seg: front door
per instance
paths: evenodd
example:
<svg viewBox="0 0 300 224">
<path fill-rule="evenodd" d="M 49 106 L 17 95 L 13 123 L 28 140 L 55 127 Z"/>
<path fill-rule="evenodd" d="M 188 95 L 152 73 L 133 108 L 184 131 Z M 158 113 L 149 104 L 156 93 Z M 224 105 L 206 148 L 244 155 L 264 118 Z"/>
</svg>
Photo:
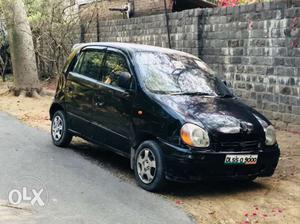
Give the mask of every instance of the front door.
<svg viewBox="0 0 300 224">
<path fill-rule="evenodd" d="M 70 128 L 74 131 L 90 139 L 94 138 L 94 132 L 91 126 L 91 123 L 93 118 L 94 100 L 98 87 L 99 81 L 101 78 L 100 73 L 103 59 L 105 53 L 105 49 L 86 49 L 81 52 L 78 60 L 75 65 L 73 69 L 69 73 L 67 77 L 66 90 L 67 94 L 66 101 L 66 108 L 68 116 L 70 123 Z"/>
<path fill-rule="evenodd" d="M 104 129 L 106 133 L 106 144 L 118 150 L 122 154 L 129 155 L 130 151 L 130 140 L 132 136 L 132 123 L 131 116 L 133 95 L 128 93 L 128 90 L 123 89 L 118 86 L 118 74 L 121 72 L 128 72 L 132 74 L 129 68 L 126 56 L 117 50 L 107 49 L 102 72 L 102 78 L 103 86 L 98 90 L 96 98 L 97 100 L 95 112 L 97 117 L 97 121 L 99 125 L 99 129 Z"/>
</svg>

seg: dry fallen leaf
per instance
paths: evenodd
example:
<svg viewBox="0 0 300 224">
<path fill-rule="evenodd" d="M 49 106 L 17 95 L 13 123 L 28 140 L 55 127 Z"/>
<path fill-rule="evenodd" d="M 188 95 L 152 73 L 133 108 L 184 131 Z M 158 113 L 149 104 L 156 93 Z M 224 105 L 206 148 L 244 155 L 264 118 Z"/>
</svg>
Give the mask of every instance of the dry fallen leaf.
<svg viewBox="0 0 300 224">
<path fill-rule="evenodd" d="M 210 211 L 208 214 L 213 215 L 211 214 L 215 214 L 216 211 Z"/>
</svg>

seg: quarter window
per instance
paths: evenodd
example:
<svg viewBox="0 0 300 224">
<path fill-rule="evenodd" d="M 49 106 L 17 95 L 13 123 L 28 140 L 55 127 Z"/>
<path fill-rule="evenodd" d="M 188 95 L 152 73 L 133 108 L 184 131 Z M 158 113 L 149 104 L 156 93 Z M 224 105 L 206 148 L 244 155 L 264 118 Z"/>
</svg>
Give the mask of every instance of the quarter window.
<svg viewBox="0 0 300 224">
<path fill-rule="evenodd" d="M 109 52 L 107 55 L 105 64 L 103 70 L 103 82 L 114 86 L 118 86 L 118 82 L 119 74 L 123 72 L 129 72 L 128 66 L 125 57 L 120 54 L 112 52 Z"/>
<path fill-rule="evenodd" d="M 86 51 L 81 54 L 80 58 L 74 68 L 74 72 L 75 72 L 93 79 L 98 80 L 102 80 L 101 75 L 101 71 L 102 61 L 104 56 L 104 52 L 100 51 Z"/>
</svg>

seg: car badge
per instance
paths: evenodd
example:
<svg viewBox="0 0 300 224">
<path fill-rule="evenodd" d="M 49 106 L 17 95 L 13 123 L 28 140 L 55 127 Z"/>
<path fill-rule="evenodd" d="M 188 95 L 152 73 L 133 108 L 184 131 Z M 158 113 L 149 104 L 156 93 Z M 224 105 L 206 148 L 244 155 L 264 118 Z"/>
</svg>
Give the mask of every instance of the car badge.
<svg viewBox="0 0 300 224">
<path fill-rule="evenodd" d="M 253 131 L 253 124 L 248 122 L 240 122 L 241 132 L 243 132 L 249 134 Z"/>
</svg>

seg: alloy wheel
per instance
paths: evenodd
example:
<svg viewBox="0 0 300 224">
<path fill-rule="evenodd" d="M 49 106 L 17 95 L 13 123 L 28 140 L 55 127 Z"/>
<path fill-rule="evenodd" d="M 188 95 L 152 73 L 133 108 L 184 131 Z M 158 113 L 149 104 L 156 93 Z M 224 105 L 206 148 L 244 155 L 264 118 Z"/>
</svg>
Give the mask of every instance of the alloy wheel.
<svg viewBox="0 0 300 224">
<path fill-rule="evenodd" d="M 59 141 L 62 137 L 63 133 L 63 128 L 64 126 L 62 118 L 60 116 L 56 116 L 55 118 L 54 116 L 52 127 L 52 134 L 53 138 L 55 141 Z"/>
<path fill-rule="evenodd" d="M 142 149 L 138 155 L 137 160 L 137 170 L 139 177 L 142 182 L 146 184 L 150 184 L 154 179 L 156 174 L 156 162 L 155 157 L 153 153 L 150 149 L 146 148 L 144 149 Z"/>
</svg>

